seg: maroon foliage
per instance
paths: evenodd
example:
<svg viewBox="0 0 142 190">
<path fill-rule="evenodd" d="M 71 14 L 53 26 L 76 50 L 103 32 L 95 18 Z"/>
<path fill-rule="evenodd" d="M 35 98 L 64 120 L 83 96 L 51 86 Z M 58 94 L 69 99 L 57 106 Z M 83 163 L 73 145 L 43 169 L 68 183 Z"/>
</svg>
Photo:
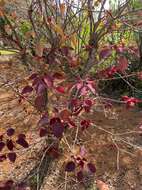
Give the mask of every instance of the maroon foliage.
<svg viewBox="0 0 142 190">
<path fill-rule="evenodd" d="M 88 163 L 87 166 L 90 172 L 95 173 L 96 172 L 96 168 L 94 164 L 90 163 Z"/>
<path fill-rule="evenodd" d="M 31 80 L 33 80 L 38 77 L 38 74 L 37 73 L 33 73 L 29 78 Z"/>
<path fill-rule="evenodd" d="M 71 99 L 70 103 L 72 108 L 76 108 L 79 104 L 79 100 L 77 99 Z"/>
<path fill-rule="evenodd" d="M 127 61 L 126 57 L 122 56 L 118 58 L 117 71 L 122 72 L 120 73 L 125 73 L 126 69 L 127 71 L 128 65 L 128 59 Z"/>
<path fill-rule="evenodd" d="M 50 125 L 54 125 L 56 123 L 61 123 L 61 122 L 60 118 L 56 117 L 55 117 L 51 119 L 50 120 Z"/>
<path fill-rule="evenodd" d="M 112 53 L 112 51 L 110 47 L 107 47 L 103 48 L 100 52 L 100 58 L 103 59 L 109 57 Z"/>
<path fill-rule="evenodd" d="M 25 139 L 26 138 L 25 134 L 19 134 L 18 136 L 18 140 L 20 138 L 24 138 Z"/>
<path fill-rule="evenodd" d="M 76 128 L 78 126 L 75 124 L 76 123 L 71 120 L 68 121 L 68 126 L 71 128 Z"/>
<path fill-rule="evenodd" d="M 13 141 L 11 140 L 7 140 L 6 144 L 8 149 L 11 151 L 13 150 L 14 146 Z"/>
<path fill-rule="evenodd" d="M 122 99 L 126 104 L 127 106 L 127 108 L 134 107 L 137 103 L 142 102 L 138 99 L 133 97 L 123 96 Z"/>
<path fill-rule="evenodd" d="M 65 171 L 69 172 L 73 172 L 75 170 L 75 166 L 76 167 L 74 162 L 72 161 L 71 161 L 67 163 L 65 167 Z"/>
<path fill-rule="evenodd" d="M 81 158 L 78 164 L 83 170 L 85 163 Z"/>
<path fill-rule="evenodd" d="M 48 88 L 49 86 L 49 88 L 53 87 L 53 77 L 52 77 L 49 75 L 45 75 L 43 78 L 44 81 Z"/>
<path fill-rule="evenodd" d="M 22 91 L 21 93 L 23 94 L 30 93 L 34 90 L 33 89 L 31 86 L 25 86 Z"/>
<path fill-rule="evenodd" d="M 131 76 L 135 77 L 135 73 L 131 73 L 131 69 L 128 69 L 129 63 L 126 57 L 129 57 L 129 53 L 137 54 L 133 47 L 125 47 L 125 40 L 121 34 L 119 41 L 113 40 L 113 32 L 120 28 L 121 32 L 128 28 L 127 24 L 127 19 L 120 19 L 127 8 L 126 4 L 122 5 L 121 9 L 116 10 L 111 13 L 111 11 L 104 10 L 104 2 L 100 8 L 98 19 L 96 23 L 92 23 L 95 12 L 93 10 L 95 6 L 101 5 L 101 0 L 96 0 L 95 4 L 91 0 L 83 3 L 75 15 L 72 7 L 74 3 L 58 3 L 50 1 L 48 2 L 40 0 L 35 1 L 33 0 L 27 8 L 30 25 L 30 30 L 23 35 L 19 33 L 22 21 L 16 20 L 12 15 L 14 14 L 3 10 L 3 2 L 2 9 L 0 4 L 0 17 L 6 18 L 6 25 L 0 29 L 2 37 L 9 46 L 19 50 L 19 54 L 24 61 L 31 59 L 31 63 L 30 67 L 35 73 L 29 76 L 27 83 L 20 93 L 13 87 L 14 91 L 19 98 L 20 103 L 24 100 L 31 104 L 32 108 L 28 108 L 27 112 L 33 116 L 34 120 L 31 124 L 36 120 L 38 113 L 40 118 L 37 124 L 37 128 L 40 137 L 46 137 L 40 140 L 46 140 L 48 144 L 43 149 L 40 153 L 46 154 L 54 158 L 65 154 L 59 151 L 60 145 L 68 155 L 65 157 L 70 159 L 66 162 L 65 169 L 66 172 L 74 172 L 79 182 L 83 180 L 87 170 L 89 175 L 97 171 L 94 164 L 89 161 L 90 153 L 86 156 L 87 152 L 82 142 L 85 141 L 85 146 L 89 148 L 88 139 L 92 137 L 91 132 L 84 131 L 92 125 L 93 121 L 91 118 L 94 113 L 96 114 L 95 110 L 100 109 L 108 112 L 107 116 L 109 117 L 111 112 L 111 104 L 107 101 L 124 103 L 128 107 L 132 107 L 140 102 L 137 98 L 124 96 L 121 102 L 109 97 L 111 92 L 106 92 L 108 86 L 104 86 L 113 80 L 122 79 L 127 80 Z M 19 134 L 14 142 L 15 129 L 10 128 L 3 134 L 7 137 L 0 135 L 0 162 L 4 161 L 7 157 L 13 164 L 15 162 L 18 154 L 15 149 L 19 148 L 18 152 L 24 148 L 28 148 L 29 144 L 24 134 Z M 20 185 L 15 188 L 13 181 L 8 181 L 5 185 L 5 189 L 25 190 L 25 186 Z M 84 18 L 90 26 L 88 31 L 80 32 L 84 23 Z M 78 19 L 78 11 L 80 12 L 82 16 Z M 142 78 L 141 73 L 138 74 L 139 78 Z M 36 129 L 31 126 L 30 131 Z M 74 151 L 69 151 L 71 146 Z M 6 149 L 7 153 L 1 152 Z M 9 80 L 5 83 L 10 87 L 8 84 Z M 125 75 L 128 70 L 128 76 Z M 85 13 L 88 6 L 87 14 Z M 84 136 L 89 134 L 89 137 Z"/>
<path fill-rule="evenodd" d="M 15 132 L 16 131 L 12 128 L 9 128 L 7 131 L 7 135 L 9 136 L 13 136 Z"/>
<path fill-rule="evenodd" d="M 86 112 L 90 112 L 91 108 L 93 104 L 92 100 L 88 99 L 87 98 L 84 102 L 84 108 Z"/>
<path fill-rule="evenodd" d="M 45 93 L 47 88 L 45 83 L 44 82 L 39 80 L 35 87 L 36 92 L 38 96 L 43 94 L 44 93 Z"/>
<path fill-rule="evenodd" d="M 18 144 L 25 148 L 28 148 L 29 146 L 29 145 L 25 139 L 26 138 L 21 138 L 23 137 L 19 138 L 18 138 L 16 142 Z"/>
<path fill-rule="evenodd" d="M 61 138 L 64 131 L 64 127 L 63 127 L 62 123 L 57 123 L 53 125 L 53 133 L 55 137 L 60 138 Z"/>
<path fill-rule="evenodd" d="M 3 135 L 0 135 L 0 141 L 4 140 L 3 139 Z"/>
<path fill-rule="evenodd" d="M 65 92 L 65 91 L 64 87 L 60 86 L 59 86 L 55 88 L 58 93 L 64 94 Z"/>
<path fill-rule="evenodd" d="M 85 158 L 77 157 L 76 160 L 77 165 L 81 167 L 83 169 L 87 160 Z"/>
<path fill-rule="evenodd" d="M 80 124 L 81 124 L 81 129 L 83 130 L 87 129 L 90 125 L 90 120 L 82 120 Z"/>
<path fill-rule="evenodd" d="M 40 134 L 39 132 L 40 137 L 43 137 L 47 135 L 48 133 L 48 132 L 47 128 L 42 128 L 44 127 L 40 128 Z"/>
<path fill-rule="evenodd" d="M 8 157 L 10 161 L 14 163 L 16 159 L 16 157 L 17 157 L 15 152 L 11 152 L 7 154 L 7 158 Z"/>
<path fill-rule="evenodd" d="M 0 142 L 0 151 L 2 151 L 5 146 L 5 143 L 4 142 Z"/>
<path fill-rule="evenodd" d="M 46 95 L 44 93 L 36 97 L 35 102 L 35 107 L 38 109 L 36 110 L 43 111 L 41 110 L 45 109 L 46 105 Z"/>
<path fill-rule="evenodd" d="M 50 124 L 52 128 L 53 135 L 58 138 L 61 138 L 64 131 L 64 126 L 61 122 L 60 118 L 53 118 L 50 120 Z"/>
<path fill-rule="evenodd" d="M 106 75 L 108 78 L 113 77 L 113 76 L 117 71 L 117 67 L 115 66 L 113 66 L 105 70 Z"/>
<path fill-rule="evenodd" d="M 45 109 L 46 103 L 46 98 L 44 94 L 37 96 L 35 100 L 35 107 L 38 109 L 36 110 L 43 111 L 41 110 Z"/>
</svg>

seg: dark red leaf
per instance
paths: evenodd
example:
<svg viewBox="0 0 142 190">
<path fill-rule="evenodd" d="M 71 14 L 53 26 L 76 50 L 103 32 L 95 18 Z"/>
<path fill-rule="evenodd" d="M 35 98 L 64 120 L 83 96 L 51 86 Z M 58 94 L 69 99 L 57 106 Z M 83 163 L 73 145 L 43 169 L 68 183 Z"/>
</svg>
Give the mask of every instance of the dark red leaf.
<svg viewBox="0 0 142 190">
<path fill-rule="evenodd" d="M 66 56 L 68 56 L 70 51 L 74 49 L 71 48 L 73 47 L 65 46 L 61 48 L 61 53 Z"/>
<path fill-rule="evenodd" d="M 85 163 L 83 160 L 80 160 L 78 164 L 81 168 L 83 168 Z"/>
<path fill-rule="evenodd" d="M 90 125 L 90 120 L 82 120 L 80 124 L 81 124 L 82 130 L 83 130 L 87 129 Z"/>
<path fill-rule="evenodd" d="M 76 167 L 74 162 L 72 161 L 71 161 L 67 163 L 65 167 L 65 171 L 69 172 L 73 172 L 75 170 L 75 166 Z"/>
<path fill-rule="evenodd" d="M 40 77 L 35 77 L 37 78 L 34 78 L 32 85 L 33 86 L 35 87 L 36 86 L 40 83 L 41 83 L 41 81 Z"/>
<path fill-rule="evenodd" d="M 90 112 L 91 108 L 93 104 L 92 100 L 88 99 L 87 98 L 84 102 L 84 108 L 86 112 Z"/>
<path fill-rule="evenodd" d="M 23 138 L 17 138 L 19 139 L 15 142 L 18 144 L 24 147 L 24 148 L 28 148 L 29 146 L 29 145 L 25 139 Z"/>
<path fill-rule="evenodd" d="M 137 104 L 136 103 L 140 102 L 137 98 L 131 97 L 126 101 L 126 102 L 128 109 L 129 107 L 133 107 Z"/>
<path fill-rule="evenodd" d="M 31 86 L 28 86 L 24 87 L 21 93 L 23 94 L 30 93 L 34 90 L 33 89 Z"/>
<path fill-rule="evenodd" d="M 90 163 L 88 163 L 87 166 L 90 171 L 90 172 L 95 173 L 96 172 L 96 168 L 94 164 Z"/>
<path fill-rule="evenodd" d="M 17 157 L 15 152 L 11 152 L 7 154 L 7 158 L 8 157 L 10 161 L 14 163 L 16 159 L 16 157 Z"/>
<path fill-rule="evenodd" d="M 18 136 L 18 140 L 20 138 L 24 138 L 25 139 L 26 138 L 25 134 L 19 134 Z"/>
<path fill-rule="evenodd" d="M 31 80 L 35 79 L 36 77 L 37 79 L 38 74 L 37 73 L 33 73 L 29 78 Z"/>
<path fill-rule="evenodd" d="M 84 102 L 84 105 L 87 106 L 91 107 L 93 104 L 92 100 L 88 99 L 87 98 Z"/>
<path fill-rule="evenodd" d="M 47 135 L 48 133 L 48 132 L 47 128 L 41 128 L 40 131 L 40 135 L 39 133 L 40 137 L 43 137 Z"/>
<path fill-rule="evenodd" d="M 4 140 L 3 139 L 3 135 L 0 135 L 0 141 Z"/>
<path fill-rule="evenodd" d="M 6 160 L 6 155 L 4 154 L 2 155 L 0 155 L 0 162 L 4 162 L 2 161 Z"/>
<path fill-rule="evenodd" d="M 104 59 L 105 58 L 109 57 L 111 54 L 111 49 L 108 47 L 103 48 L 100 52 L 100 58 Z"/>
<path fill-rule="evenodd" d="M 43 111 L 41 110 L 45 109 L 46 103 L 46 98 L 44 94 L 37 96 L 35 100 L 35 106 L 39 111 Z"/>
<path fill-rule="evenodd" d="M 113 75 L 118 71 L 118 70 L 116 66 L 114 66 L 107 68 L 104 72 L 103 70 L 105 77 L 109 78 L 114 76 Z"/>
<path fill-rule="evenodd" d="M 53 78 L 51 76 L 47 75 L 45 75 L 43 79 L 45 83 L 47 86 L 48 87 L 50 88 L 53 87 Z"/>
<path fill-rule="evenodd" d="M 72 107 L 77 107 L 79 104 L 79 100 L 77 99 L 71 99 L 71 102 L 70 103 Z"/>
<path fill-rule="evenodd" d="M 122 56 L 118 58 L 118 61 L 117 70 L 122 73 L 125 73 L 126 69 L 127 71 L 128 65 L 128 59 L 127 61 L 126 57 Z"/>
<path fill-rule="evenodd" d="M 2 151 L 5 145 L 5 143 L 4 142 L 0 142 L 0 151 Z"/>
<path fill-rule="evenodd" d="M 69 118 L 68 124 L 70 128 L 76 128 L 77 127 L 75 123 L 70 119 Z"/>
<path fill-rule="evenodd" d="M 39 94 L 39 96 L 46 92 L 47 87 L 46 86 L 44 82 L 42 81 L 40 81 L 35 87 L 35 89 L 38 96 Z"/>
<path fill-rule="evenodd" d="M 14 135 L 15 131 L 13 128 L 9 128 L 7 131 L 7 135 L 10 136 Z"/>
<path fill-rule="evenodd" d="M 57 92 L 64 94 L 65 92 L 65 91 L 64 87 L 60 86 L 59 86 L 55 88 Z"/>
<path fill-rule="evenodd" d="M 64 131 L 64 125 L 63 127 L 62 123 L 59 122 L 55 123 L 52 127 L 53 133 L 55 137 L 60 138 L 61 138 Z"/>
<path fill-rule="evenodd" d="M 84 176 L 82 171 L 80 171 L 77 173 L 77 177 L 78 181 L 82 181 Z"/>
<path fill-rule="evenodd" d="M 64 75 L 60 73 L 57 73 L 57 72 L 53 74 L 53 78 L 57 79 L 61 80 L 59 79 L 64 79 Z"/>
<path fill-rule="evenodd" d="M 67 109 L 65 109 L 61 111 L 60 114 L 60 118 L 64 121 L 68 121 L 71 115 L 71 112 Z"/>
<path fill-rule="evenodd" d="M 122 100 L 125 101 L 126 101 L 130 98 L 127 96 L 122 96 Z"/>
<path fill-rule="evenodd" d="M 14 147 L 13 141 L 11 140 L 7 140 L 7 144 L 6 142 L 7 148 L 11 151 L 12 151 Z"/>
<path fill-rule="evenodd" d="M 138 103 L 141 102 L 139 99 L 133 97 L 123 96 L 122 99 L 126 104 L 128 108 L 133 107 Z"/>
<path fill-rule="evenodd" d="M 56 123 L 61 123 L 61 122 L 60 118 L 56 117 L 53 117 L 50 121 L 50 125 L 54 125 Z"/>
</svg>

